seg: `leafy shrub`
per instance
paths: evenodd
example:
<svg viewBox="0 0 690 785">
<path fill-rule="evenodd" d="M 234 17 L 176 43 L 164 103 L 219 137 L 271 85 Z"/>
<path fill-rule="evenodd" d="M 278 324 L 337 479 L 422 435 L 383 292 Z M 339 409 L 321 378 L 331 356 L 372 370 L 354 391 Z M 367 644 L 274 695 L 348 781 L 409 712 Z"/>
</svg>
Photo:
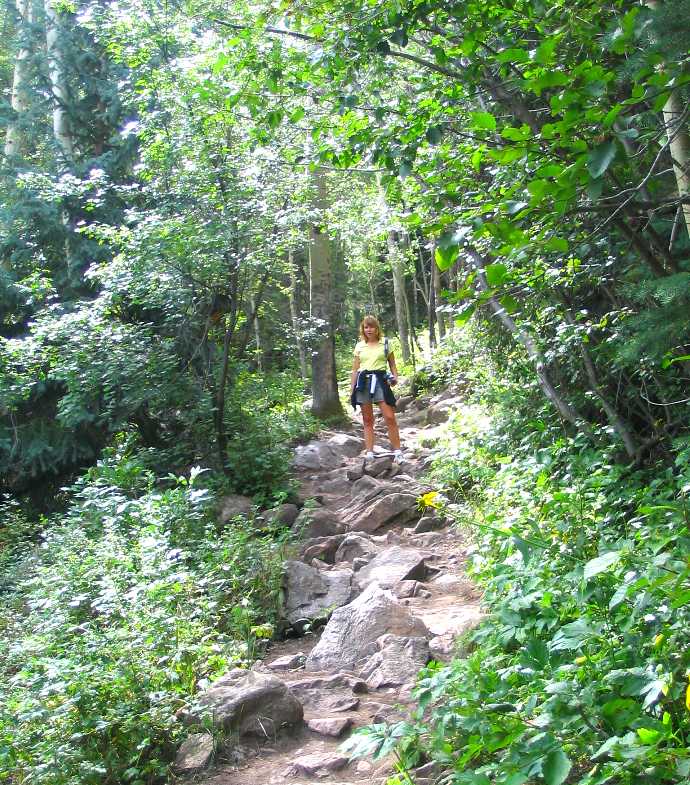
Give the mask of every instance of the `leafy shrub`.
<svg viewBox="0 0 690 785">
<path fill-rule="evenodd" d="M 456 434 L 436 468 L 437 482 L 456 492 L 463 503 L 449 509 L 476 533 L 472 569 L 485 592 L 488 618 L 469 638 L 473 653 L 446 666 L 434 663 L 423 673 L 416 692 L 419 705 L 412 722 L 372 728 L 350 744 L 357 751 L 396 751 L 402 773 L 427 758 L 438 762 L 452 783 L 513 785 L 544 781 L 548 785 L 657 784 L 687 781 L 690 769 L 686 740 L 690 731 L 690 569 L 687 558 L 690 545 L 688 503 L 690 456 L 686 439 L 676 444 L 676 464 L 638 472 L 614 463 L 611 454 L 561 437 L 545 449 L 541 433 L 523 435 L 521 443 L 506 441 L 505 433 L 477 415 L 472 419 L 458 417 Z"/>
<path fill-rule="evenodd" d="M 250 661 L 261 631 L 254 628 L 257 620 L 269 622 L 276 617 L 279 593 L 282 542 L 256 536 L 247 522 L 238 519 L 218 534 L 208 491 L 197 488 L 198 469 L 166 490 L 157 490 L 153 477 L 122 450 L 107 457 L 74 488 L 75 500 L 61 520 L 52 522 L 37 551 L 26 560 L 24 577 L 10 586 L 10 602 L 4 604 L 0 624 L 4 632 L 0 646 L 0 781 L 30 781 L 39 785 L 158 782 L 164 777 L 182 730 L 174 715 L 205 683 L 230 667 Z"/>
</svg>

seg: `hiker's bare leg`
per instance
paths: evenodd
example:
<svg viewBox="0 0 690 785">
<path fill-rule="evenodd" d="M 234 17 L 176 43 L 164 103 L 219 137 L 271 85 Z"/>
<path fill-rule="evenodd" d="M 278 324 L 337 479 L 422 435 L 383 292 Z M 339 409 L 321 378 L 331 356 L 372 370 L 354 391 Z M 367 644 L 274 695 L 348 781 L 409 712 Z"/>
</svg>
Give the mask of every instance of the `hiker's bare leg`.
<svg viewBox="0 0 690 785">
<path fill-rule="evenodd" d="M 383 415 L 388 432 L 389 438 L 394 450 L 400 450 L 401 446 L 398 425 L 394 408 L 385 402 L 380 402 L 379 406 Z M 366 437 L 366 430 L 365 432 L 365 439 Z"/>
<path fill-rule="evenodd" d="M 374 441 L 374 421 L 373 404 L 361 404 L 362 415 L 364 430 L 364 438 L 366 451 L 373 451 Z"/>
</svg>

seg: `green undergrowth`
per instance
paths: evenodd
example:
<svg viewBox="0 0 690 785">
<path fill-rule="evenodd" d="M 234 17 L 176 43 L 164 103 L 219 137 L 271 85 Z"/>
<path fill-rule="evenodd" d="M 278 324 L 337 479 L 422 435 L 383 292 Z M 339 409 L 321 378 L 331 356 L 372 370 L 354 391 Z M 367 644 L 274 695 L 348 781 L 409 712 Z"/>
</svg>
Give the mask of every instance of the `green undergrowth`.
<svg viewBox="0 0 690 785">
<path fill-rule="evenodd" d="M 247 521 L 237 518 L 221 529 L 215 521 L 215 500 L 202 483 L 204 473 L 194 468 L 187 477 L 170 477 L 162 482 L 123 446 L 113 450 L 69 491 L 72 501 L 66 512 L 57 519 L 42 522 L 43 534 L 39 539 L 16 507 L 4 506 L 0 585 L 0 782 L 40 785 L 94 785 L 113 783 L 140 785 L 164 781 L 183 729 L 175 714 L 208 682 L 231 667 L 247 665 L 255 658 L 258 637 L 265 635 L 278 614 L 281 564 L 286 540 L 279 532 L 260 536 Z"/>
<path fill-rule="evenodd" d="M 690 440 L 677 439 L 671 458 L 640 471 L 616 462 L 613 454 L 590 443 L 527 426 L 517 430 L 514 413 L 502 420 L 504 409 L 468 404 L 455 418 L 446 443 L 433 468 L 433 478 L 449 500 L 447 510 L 472 537 L 470 571 L 484 593 L 486 620 L 460 644 L 459 656 L 449 664 L 432 663 L 422 672 L 416 692 L 417 708 L 408 722 L 375 726 L 355 735 L 349 745 L 354 754 L 396 754 L 399 773 L 390 783 L 415 783 L 411 770 L 422 763 L 435 760 L 442 775 L 436 782 L 457 785 L 562 785 L 662 785 L 690 781 L 690 691 L 690 531 Z"/>
</svg>

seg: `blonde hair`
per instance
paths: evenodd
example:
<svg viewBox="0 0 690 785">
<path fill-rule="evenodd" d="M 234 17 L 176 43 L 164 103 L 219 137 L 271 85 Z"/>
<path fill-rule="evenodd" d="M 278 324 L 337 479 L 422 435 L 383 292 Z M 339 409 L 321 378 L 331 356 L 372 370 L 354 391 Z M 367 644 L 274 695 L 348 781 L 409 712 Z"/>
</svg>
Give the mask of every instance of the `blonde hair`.
<svg viewBox="0 0 690 785">
<path fill-rule="evenodd" d="M 381 329 L 380 324 L 377 318 L 371 315 L 366 315 L 362 320 L 360 324 L 359 331 L 361 339 L 365 342 L 368 342 L 364 331 L 364 327 L 368 325 L 372 325 L 377 329 L 376 341 L 379 341 L 381 338 Z"/>
</svg>

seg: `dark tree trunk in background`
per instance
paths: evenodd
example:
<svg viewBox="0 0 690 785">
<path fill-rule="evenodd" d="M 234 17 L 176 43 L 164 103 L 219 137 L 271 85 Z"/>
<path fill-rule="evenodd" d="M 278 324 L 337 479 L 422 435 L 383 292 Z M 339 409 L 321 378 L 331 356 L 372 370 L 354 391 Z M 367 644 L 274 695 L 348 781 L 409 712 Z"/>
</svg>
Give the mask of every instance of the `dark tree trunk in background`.
<svg viewBox="0 0 690 785">
<path fill-rule="evenodd" d="M 317 168 L 313 173 L 313 181 L 315 188 L 314 206 L 318 214 L 310 229 L 309 265 L 310 269 L 310 312 L 313 322 L 317 324 L 320 336 L 312 350 L 312 388 L 313 394 L 312 413 L 319 418 L 340 418 L 345 416 L 340 402 L 338 391 L 335 358 L 335 341 L 333 325 L 333 272 L 330 241 L 325 223 L 325 214 L 327 207 L 327 188 L 323 171 Z"/>
<path fill-rule="evenodd" d="M 308 372 L 306 352 L 303 337 L 303 328 L 299 306 L 300 302 L 299 274 L 296 265 L 294 249 L 290 249 L 288 253 L 289 269 L 290 278 L 289 301 L 292 325 L 297 349 L 301 377 L 306 387 L 308 376 Z"/>
</svg>

